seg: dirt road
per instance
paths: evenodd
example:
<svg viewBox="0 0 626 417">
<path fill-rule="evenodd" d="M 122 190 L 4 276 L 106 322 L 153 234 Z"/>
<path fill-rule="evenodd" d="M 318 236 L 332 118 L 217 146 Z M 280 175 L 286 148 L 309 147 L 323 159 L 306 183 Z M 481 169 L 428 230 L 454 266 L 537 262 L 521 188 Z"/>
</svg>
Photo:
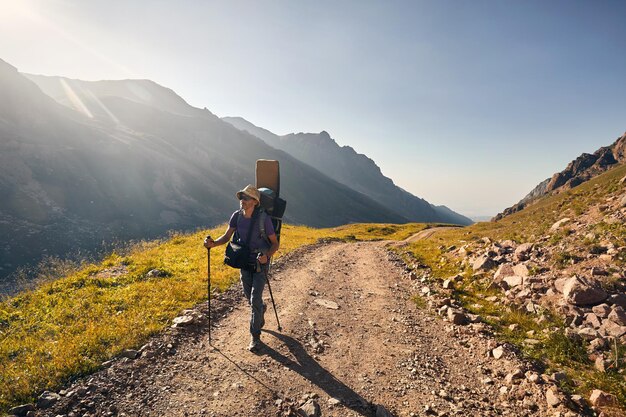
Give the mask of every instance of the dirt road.
<svg viewBox="0 0 626 417">
<path fill-rule="evenodd" d="M 249 309 L 238 288 L 213 302 L 215 316 L 220 319 L 212 333 L 212 346 L 208 344 L 206 323 L 192 328 L 173 329 L 154 339 L 135 360 L 123 359 L 63 392 L 66 396 L 53 408 L 37 415 L 216 416 L 270 416 L 293 415 L 308 400 L 310 408 L 319 405 L 322 416 L 385 416 L 384 411 L 397 416 L 452 415 L 549 415 L 540 388 L 504 382 L 506 374 L 523 365 L 513 358 L 496 360 L 486 354 L 495 344 L 472 326 L 455 326 L 418 306 L 410 299 L 422 285 L 410 280 L 401 263 L 386 251 L 384 242 L 339 243 L 335 242 L 299 249 L 277 264 L 271 281 L 283 332 L 278 332 L 267 289 L 265 295 L 269 306 L 262 338 L 264 345 L 258 353 L 247 352 Z M 321 299 L 337 303 L 338 309 L 328 308 Z"/>
</svg>

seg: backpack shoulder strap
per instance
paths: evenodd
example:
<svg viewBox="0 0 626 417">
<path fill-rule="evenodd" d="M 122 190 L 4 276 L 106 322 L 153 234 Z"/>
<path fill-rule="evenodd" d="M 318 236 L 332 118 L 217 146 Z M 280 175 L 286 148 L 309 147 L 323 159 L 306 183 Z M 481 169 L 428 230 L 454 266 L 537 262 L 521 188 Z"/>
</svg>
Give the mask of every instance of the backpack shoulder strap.
<svg viewBox="0 0 626 417">
<path fill-rule="evenodd" d="M 259 228 L 261 237 L 267 242 L 269 242 L 269 241 L 265 228 L 265 223 L 267 216 L 267 214 L 264 210 L 260 212 L 259 221 Z"/>
</svg>

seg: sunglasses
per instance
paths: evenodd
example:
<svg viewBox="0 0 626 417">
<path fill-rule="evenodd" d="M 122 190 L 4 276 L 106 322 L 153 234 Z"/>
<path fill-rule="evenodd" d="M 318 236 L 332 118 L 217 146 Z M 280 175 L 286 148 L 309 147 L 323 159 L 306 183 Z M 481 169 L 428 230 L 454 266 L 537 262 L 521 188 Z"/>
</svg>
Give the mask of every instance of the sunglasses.
<svg viewBox="0 0 626 417">
<path fill-rule="evenodd" d="M 240 198 L 240 200 L 244 201 L 248 201 L 252 200 L 252 198 L 244 194 L 242 194 Z"/>
</svg>

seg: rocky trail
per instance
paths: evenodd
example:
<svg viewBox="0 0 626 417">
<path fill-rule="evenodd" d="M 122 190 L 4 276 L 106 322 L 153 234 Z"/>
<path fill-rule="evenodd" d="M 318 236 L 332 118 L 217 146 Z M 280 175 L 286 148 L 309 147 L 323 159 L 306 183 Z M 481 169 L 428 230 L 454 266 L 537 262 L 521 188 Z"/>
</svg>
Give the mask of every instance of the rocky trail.
<svg viewBox="0 0 626 417">
<path fill-rule="evenodd" d="M 479 416 L 512 416 L 575 415 L 558 403 L 558 392 L 550 390 L 551 382 L 517 358 L 512 350 L 492 340 L 488 327 L 481 323 L 454 324 L 455 316 L 439 317 L 425 307 L 418 307 L 412 297 L 424 285 L 411 277 L 403 262 L 385 248 L 388 242 L 326 242 L 298 249 L 275 263 L 271 283 L 283 331 L 279 333 L 267 289 L 263 292 L 268 305 L 261 349 L 256 353 L 247 351 L 249 309 L 238 286 L 212 300 L 212 331 L 209 345 L 206 304 L 185 312 L 175 326 L 155 337 L 138 351 L 127 351 L 122 357 L 105 364 L 103 370 L 50 396 L 50 404 L 42 403 L 28 415 L 47 416 L 254 416 L 464 416 L 470 413 Z"/>
</svg>

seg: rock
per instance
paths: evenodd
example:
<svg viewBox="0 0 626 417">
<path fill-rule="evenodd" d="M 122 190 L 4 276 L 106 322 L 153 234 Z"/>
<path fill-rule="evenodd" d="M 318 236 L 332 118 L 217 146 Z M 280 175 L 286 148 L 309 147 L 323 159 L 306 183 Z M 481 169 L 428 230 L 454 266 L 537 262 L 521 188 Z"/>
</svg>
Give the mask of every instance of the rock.
<svg viewBox="0 0 626 417">
<path fill-rule="evenodd" d="M 608 304 L 604 303 L 593 307 L 592 309 L 593 313 L 597 315 L 600 318 L 607 318 L 611 311 L 611 307 Z"/>
<path fill-rule="evenodd" d="M 33 404 L 26 404 L 14 407 L 9 410 L 9 414 L 15 415 L 19 417 L 25 416 L 29 412 L 33 412 L 37 409 L 36 408 Z"/>
<path fill-rule="evenodd" d="M 335 397 L 332 397 L 328 399 L 327 403 L 331 406 L 336 406 L 341 404 L 341 400 Z"/>
<path fill-rule="evenodd" d="M 601 321 L 595 313 L 587 313 L 586 315 L 585 313 L 585 318 L 584 322 L 589 325 L 595 329 L 599 329 L 601 325 Z"/>
<path fill-rule="evenodd" d="M 505 283 L 511 288 L 513 288 L 519 286 L 523 284 L 523 277 L 515 275 L 511 275 L 513 276 L 508 276 L 503 278 L 503 282 L 507 282 Z"/>
<path fill-rule="evenodd" d="M 444 289 L 453 289 L 454 287 L 452 280 L 448 279 L 445 279 L 442 285 Z"/>
<path fill-rule="evenodd" d="M 485 255 L 478 257 L 474 262 L 473 261 L 472 267 L 474 271 L 483 270 L 483 271 L 487 271 L 494 268 L 496 266 L 496 262 L 492 259 L 489 257 Z"/>
<path fill-rule="evenodd" d="M 464 325 L 468 323 L 468 319 L 466 315 L 462 312 L 458 310 L 450 308 L 447 311 L 448 318 L 451 323 L 458 325 Z"/>
<path fill-rule="evenodd" d="M 129 349 L 127 350 L 126 350 L 121 353 L 121 357 L 124 357 L 130 359 L 135 359 L 139 356 L 139 352 L 137 350 Z"/>
<path fill-rule="evenodd" d="M 622 326 L 626 325 L 626 313 L 622 307 L 620 306 L 615 306 L 608 315 L 608 319 L 617 324 Z"/>
<path fill-rule="evenodd" d="M 321 417 L 321 410 L 319 405 L 314 399 L 310 399 L 297 410 L 297 415 L 304 417 Z"/>
<path fill-rule="evenodd" d="M 185 316 L 180 316 L 175 318 L 172 320 L 173 324 L 171 327 L 175 328 L 189 326 L 195 324 L 196 321 L 194 317 L 190 315 L 183 315 Z"/>
<path fill-rule="evenodd" d="M 381 405 L 377 405 L 376 410 L 376 417 L 394 417 L 385 407 Z"/>
<path fill-rule="evenodd" d="M 169 274 L 165 271 L 164 271 L 157 269 L 152 269 L 145 275 L 148 277 L 164 277 L 168 275 Z"/>
<path fill-rule="evenodd" d="M 592 267 L 591 270 L 591 275 L 594 276 L 607 276 L 609 275 L 607 271 L 602 268 L 598 267 Z"/>
<path fill-rule="evenodd" d="M 329 309 L 337 310 L 339 309 L 339 305 L 335 302 L 332 301 L 319 298 L 315 298 L 314 302 L 320 305 Z"/>
<path fill-rule="evenodd" d="M 590 341 L 589 345 L 589 349 L 592 351 L 598 351 L 603 349 L 607 347 L 607 342 L 605 339 L 601 338 L 597 338 Z"/>
<path fill-rule="evenodd" d="M 520 368 L 516 369 L 512 372 L 506 375 L 505 379 L 505 383 L 509 385 L 513 384 L 515 380 L 523 379 L 524 378 L 524 374 Z"/>
<path fill-rule="evenodd" d="M 614 396 L 605 392 L 596 389 L 592 391 L 589 400 L 591 404 L 595 407 L 600 407 L 609 406 L 615 404 L 616 400 Z"/>
<path fill-rule="evenodd" d="M 553 407 L 557 407 L 560 403 L 561 405 L 562 400 L 561 396 L 555 387 L 550 387 L 546 392 L 546 400 L 549 406 Z"/>
<path fill-rule="evenodd" d="M 608 298 L 607 302 L 612 305 L 616 305 L 626 309 L 626 294 L 622 293 L 617 293 L 619 294 L 613 294 Z"/>
<path fill-rule="evenodd" d="M 523 264 L 518 264 L 513 267 L 514 274 L 512 275 L 515 275 L 523 277 L 528 277 L 529 275 L 529 271 L 527 266 Z"/>
<path fill-rule="evenodd" d="M 590 341 L 599 337 L 600 337 L 600 335 L 598 331 L 594 329 L 588 327 L 584 327 L 577 330 L 577 334 L 587 341 Z"/>
<path fill-rule="evenodd" d="M 531 243 L 526 243 L 519 245 L 516 249 L 514 253 L 514 258 L 518 261 L 523 261 L 529 259 L 531 250 L 532 250 L 533 244 Z"/>
<path fill-rule="evenodd" d="M 602 356 L 598 356 L 594 362 L 594 365 L 595 369 L 601 372 L 606 372 L 606 362 Z"/>
<path fill-rule="evenodd" d="M 496 271 L 494 275 L 494 280 L 500 280 L 505 277 L 507 276 L 516 275 L 513 269 L 513 265 L 509 263 L 504 263 L 506 264 L 501 264 Z"/>
<path fill-rule="evenodd" d="M 550 231 L 556 231 L 563 225 L 567 223 L 572 219 L 569 218 L 563 218 L 556 222 L 551 226 Z"/>
<path fill-rule="evenodd" d="M 60 395 L 57 394 L 52 392 L 46 391 L 40 395 L 37 401 L 37 407 L 41 409 L 46 409 L 52 407 L 55 403 L 61 399 Z"/>
<path fill-rule="evenodd" d="M 595 305 L 600 303 L 607 299 L 608 295 L 606 292 L 597 286 L 585 281 L 578 277 L 575 276 L 568 279 L 563 286 L 563 296 L 566 302 L 579 306 L 591 305 Z"/>
<path fill-rule="evenodd" d="M 491 351 L 492 354 L 495 359 L 500 359 L 504 354 L 504 350 L 503 346 L 499 346 L 497 347 Z"/>
<path fill-rule="evenodd" d="M 622 326 L 610 320 L 605 320 L 600 328 L 600 331 L 605 333 L 606 335 L 618 338 L 625 334 L 626 334 L 626 326 Z"/>
</svg>

